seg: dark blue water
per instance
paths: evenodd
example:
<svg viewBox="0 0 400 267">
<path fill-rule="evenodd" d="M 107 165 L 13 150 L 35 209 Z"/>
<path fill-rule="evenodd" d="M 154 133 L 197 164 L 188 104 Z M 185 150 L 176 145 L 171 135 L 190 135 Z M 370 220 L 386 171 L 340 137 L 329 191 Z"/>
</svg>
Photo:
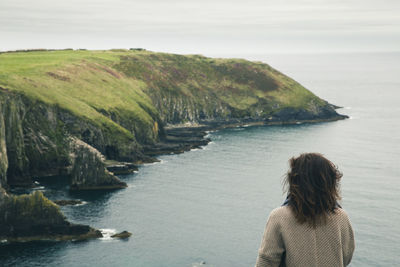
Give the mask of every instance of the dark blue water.
<svg viewBox="0 0 400 267">
<path fill-rule="evenodd" d="M 287 126 L 237 128 L 210 133 L 212 143 L 203 149 L 177 155 L 161 156 L 162 162 L 141 167 L 139 173 L 122 177 L 129 185 L 127 189 L 106 193 L 69 195 L 64 185 L 52 185 L 44 191 L 51 198 L 80 198 L 88 204 L 62 208 L 68 218 L 73 221 L 112 231 L 128 230 L 134 234 L 128 241 L 106 239 L 81 242 L 67 242 L 63 243 L 43 242 L 0 246 L 0 265 L 39 266 L 196 266 L 203 262 L 208 266 L 250 266 L 254 265 L 266 220 L 270 211 L 283 202 L 282 178 L 288 168 L 287 159 L 302 152 L 321 152 L 338 165 L 344 175 L 342 182 L 343 206 L 350 216 L 356 235 L 356 250 L 351 266 L 399 266 L 398 253 L 400 249 L 400 170 L 400 117 L 400 53 L 387 53 L 383 54 L 299 55 L 250 56 L 253 59 L 265 61 L 298 81 L 321 97 L 344 107 L 340 112 L 349 115 L 351 119 L 336 122 Z"/>
</svg>

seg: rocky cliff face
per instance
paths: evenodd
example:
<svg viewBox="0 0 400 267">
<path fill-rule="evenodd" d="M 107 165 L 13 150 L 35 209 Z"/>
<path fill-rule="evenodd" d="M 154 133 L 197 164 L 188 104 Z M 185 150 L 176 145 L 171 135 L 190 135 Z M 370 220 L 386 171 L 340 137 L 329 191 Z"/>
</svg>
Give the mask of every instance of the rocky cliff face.
<svg viewBox="0 0 400 267">
<path fill-rule="evenodd" d="M 71 173 L 70 184 L 71 189 L 76 190 L 112 189 L 125 188 L 127 185 L 111 173 L 105 169 L 106 167 L 104 162 L 105 158 L 97 149 L 76 138 L 71 139 L 73 165 Z"/>
<path fill-rule="evenodd" d="M 30 185 L 32 176 L 57 175 L 61 173 L 63 168 L 69 165 L 69 161 L 65 141 L 65 133 L 56 117 L 56 113 L 54 109 L 28 100 L 18 96 L 4 93 L 0 95 L 1 106 L 3 110 L 5 137 L 5 142 L 7 153 L 8 162 L 7 179 L 9 185 Z"/>
<path fill-rule="evenodd" d="M 0 115 L 0 190 L 2 189 L 1 188 L 7 186 L 7 175 L 8 161 L 6 145 L 5 130 L 4 118 L 1 104 L 0 107 L 0 111 L 1 109 Z"/>
<path fill-rule="evenodd" d="M 121 161 L 126 161 L 131 162 L 136 161 L 141 158 L 140 150 L 140 146 L 134 138 L 122 137 L 111 129 L 97 125 L 91 121 L 85 120 L 75 115 L 65 111 L 59 110 L 59 120 L 68 134 L 77 138 L 95 148 L 109 159 Z"/>
<path fill-rule="evenodd" d="M 29 186 L 32 182 L 32 177 L 68 175 L 75 188 L 82 187 L 87 188 L 91 185 L 98 188 L 102 185 L 108 187 L 112 181 L 116 181 L 115 186 L 119 183 L 123 185 L 117 178 L 105 169 L 104 157 L 99 151 L 75 137 L 71 137 L 73 133 L 82 130 L 78 136 L 96 144 L 106 152 L 111 149 L 120 151 L 117 157 L 129 157 L 123 154 L 126 148 L 119 150 L 113 147 L 112 143 L 105 140 L 106 134 L 87 123 L 83 122 L 58 108 L 46 105 L 38 101 L 32 101 L 22 96 L 11 93 L 0 93 L 0 107 L 2 111 L 0 115 L 0 158 L 0 176 L 3 187 L 12 186 Z M 80 127 L 77 131 L 76 124 Z M 129 153 L 133 154 L 133 148 Z M 104 143 L 99 144 L 102 140 Z"/>
</svg>

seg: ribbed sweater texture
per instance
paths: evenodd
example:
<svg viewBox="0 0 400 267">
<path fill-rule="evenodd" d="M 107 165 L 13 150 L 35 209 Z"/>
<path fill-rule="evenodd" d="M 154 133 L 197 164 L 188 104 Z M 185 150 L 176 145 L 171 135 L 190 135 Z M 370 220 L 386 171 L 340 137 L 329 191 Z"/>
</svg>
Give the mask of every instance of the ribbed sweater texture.
<svg viewBox="0 0 400 267">
<path fill-rule="evenodd" d="M 341 208 L 336 208 L 334 213 L 330 214 L 327 219 L 326 224 L 321 224 L 314 228 L 307 223 L 299 224 L 289 206 L 283 206 L 273 210 L 268 218 L 255 267 L 273 266 L 302 267 L 339 267 L 346 266 L 350 263 L 355 248 L 354 233 L 350 221 L 346 212 Z"/>
</svg>

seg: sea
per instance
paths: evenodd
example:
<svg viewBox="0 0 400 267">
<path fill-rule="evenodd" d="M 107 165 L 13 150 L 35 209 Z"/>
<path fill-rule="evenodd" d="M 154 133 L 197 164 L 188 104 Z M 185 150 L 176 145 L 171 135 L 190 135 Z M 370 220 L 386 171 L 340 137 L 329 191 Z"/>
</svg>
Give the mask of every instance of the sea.
<svg viewBox="0 0 400 267">
<path fill-rule="evenodd" d="M 40 181 L 36 190 L 41 190 L 51 199 L 79 199 L 84 201 L 81 205 L 61 207 L 68 220 L 77 223 L 88 224 L 103 231 L 105 237 L 97 240 L 74 242 L 40 242 L 0 245 L 0 266 L 7 266 L 196 266 L 254 266 L 266 221 L 271 210 L 281 205 L 285 197 L 283 179 L 288 169 L 288 159 L 304 152 L 319 152 L 335 163 L 344 174 L 341 183 L 342 205 L 349 215 L 355 233 L 356 247 L 351 266 L 400 266 L 400 52 L 379 53 L 303 54 L 256 54 L 237 56 L 267 63 L 296 80 L 320 97 L 342 108 L 338 109 L 339 113 L 348 115 L 349 119 L 333 122 L 279 126 L 238 127 L 208 133 L 212 142 L 205 147 L 176 155 L 159 156 L 160 162 L 141 166 L 137 173 L 120 177 L 129 185 L 126 189 L 109 192 L 69 193 L 65 182 Z M 114 240 L 109 235 L 124 230 L 131 232 L 132 236 L 126 240 Z"/>
</svg>

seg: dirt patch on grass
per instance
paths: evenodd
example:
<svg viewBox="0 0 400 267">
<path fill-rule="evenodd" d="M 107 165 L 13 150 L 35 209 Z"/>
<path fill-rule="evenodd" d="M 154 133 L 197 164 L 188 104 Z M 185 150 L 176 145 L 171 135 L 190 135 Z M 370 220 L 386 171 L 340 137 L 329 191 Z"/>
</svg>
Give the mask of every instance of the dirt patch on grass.
<svg viewBox="0 0 400 267">
<path fill-rule="evenodd" d="M 107 67 L 102 67 L 102 69 L 116 78 L 119 79 L 121 78 L 121 75 L 115 71 Z"/>
<path fill-rule="evenodd" d="M 47 72 L 46 74 L 56 79 L 63 81 L 70 81 L 70 78 L 66 76 L 60 75 L 53 72 Z"/>
<path fill-rule="evenodd" d="M 6 88 L 4 88 L 0 86 L 0 89 L 1 91 L 10 92 L 10 90 Z"/>
<path fill-rule="evenodd" d="M 122 77 L 122 75 L 116 71 L 111 69 L 111 68 L 104 66 L 101 65 L 96 63 L 88 63 L 87 66 L 88 67 L 93 70 L 97 72 L 102 71 L 104 71 L 116 78 L 119 79 L 123 78 Z"/>
</svg>

